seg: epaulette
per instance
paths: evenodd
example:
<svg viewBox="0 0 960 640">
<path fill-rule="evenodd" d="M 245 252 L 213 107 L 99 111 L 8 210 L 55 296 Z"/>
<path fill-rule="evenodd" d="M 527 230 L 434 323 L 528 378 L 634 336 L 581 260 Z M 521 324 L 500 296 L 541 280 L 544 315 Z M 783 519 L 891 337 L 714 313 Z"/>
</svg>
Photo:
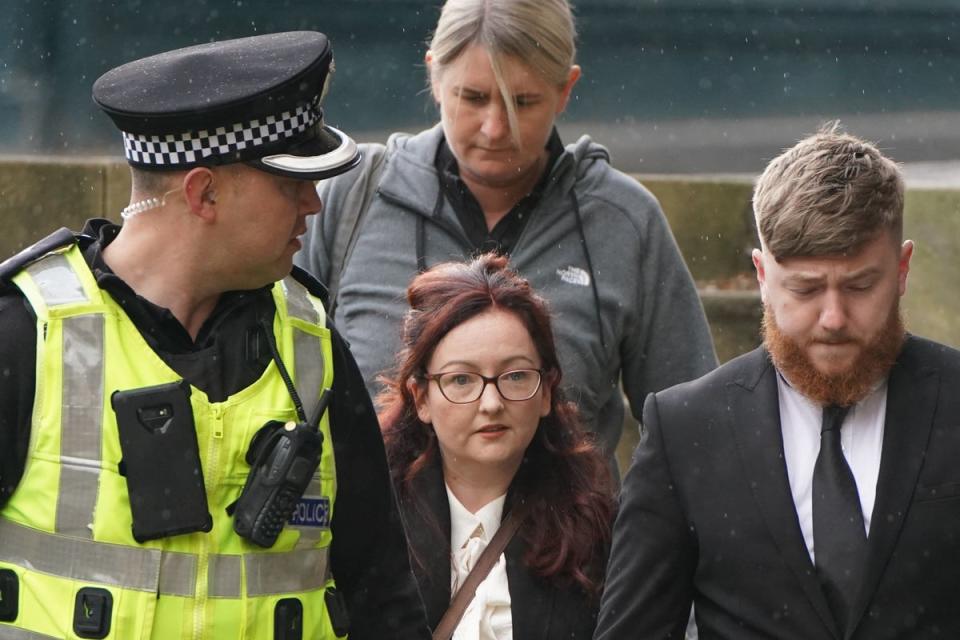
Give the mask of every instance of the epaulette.
<svg viewBox="0 0 960 640">
<path fill-rule="evenodd" d="M 62 227 L 53 233 L 24 249 L 18 253 L 0 263 L 0 290 L 4 289 L 10 284 L 12 277 L 26 266 L 47 254 L 51 252 L 76 242 L 76 235 L 67 228 Z"/>
<path fill-rule="evenodd" d="M 306 287 L 311 294 L 321 300 L 325 308 L 329 305 L 329 293 L 326 287 L 317 279 L 305 270 L 298 266 L 294 265 L 291 272 L 291 276 L 298 282 Z"/>
</svg>

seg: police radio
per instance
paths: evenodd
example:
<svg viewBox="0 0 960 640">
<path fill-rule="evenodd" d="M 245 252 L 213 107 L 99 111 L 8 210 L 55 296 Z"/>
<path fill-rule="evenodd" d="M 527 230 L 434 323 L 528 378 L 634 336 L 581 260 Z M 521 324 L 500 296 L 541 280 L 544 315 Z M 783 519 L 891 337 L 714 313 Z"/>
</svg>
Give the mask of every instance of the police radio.
<svg viewBox="0 0 960 640">
<path fill-rule="evenodd" d="M 251 469 L 239 498 L 227 508 L 227 513 L 234 517 L 233 529 L 238 535 L 261 547 L 272 547 L 284 526 L 288 522 L 320 463 L 323 440 L 319 425 L 332 396 L 330 388 L 323 389 L 312 415 L 308 421 L 300 398 L 278 351 L 270 324 L 263 318 L 259 327 L 295 407 L 299 420 L 286 422 L 269 421 L 254 436 L 245 458 Z M 259 343 L 259 335 L 251 336 Z"/>
<path fill-rule="evenodd" d="M 330 400 L 332 390 L 324 388 L 313 415 L 309 421 L 269 422 L 258 432 L 246 454 L 246 460 L 252 467 L 238 501 L 232 505 L 235 533 L 261 547 L 269 548 L 273 545 L 285 525 L 292 516 L 298 502 L 303 495 L 319 465 L 323 441 L 319 424 Z"/>
</svg>

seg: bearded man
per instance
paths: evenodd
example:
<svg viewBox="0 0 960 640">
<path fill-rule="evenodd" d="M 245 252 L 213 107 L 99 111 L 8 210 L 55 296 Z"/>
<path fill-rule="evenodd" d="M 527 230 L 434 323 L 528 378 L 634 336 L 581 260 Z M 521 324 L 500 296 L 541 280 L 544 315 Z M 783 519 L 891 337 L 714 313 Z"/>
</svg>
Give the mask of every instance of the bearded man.
<svg viewBox="0 0 960 640">
<path fill-rule="evenodd" d="M 692 602 L 701 638 L 801 640 L 960 637 L 960 464 L 960 351 L 905 333 L 898 302 L 905 292 L 913 242 L 903 240 L 903 181 L 897 165 L 871 145 L 831 125 L 773 159 L 755 186 L 754 209 L 762 247 L 752 253 L 764 304 L 763 346 L 698 379 L 649 396 L 644 409 L 644 434 L 624 482 L 596 639 L 682 638 Z"/>
</svg>

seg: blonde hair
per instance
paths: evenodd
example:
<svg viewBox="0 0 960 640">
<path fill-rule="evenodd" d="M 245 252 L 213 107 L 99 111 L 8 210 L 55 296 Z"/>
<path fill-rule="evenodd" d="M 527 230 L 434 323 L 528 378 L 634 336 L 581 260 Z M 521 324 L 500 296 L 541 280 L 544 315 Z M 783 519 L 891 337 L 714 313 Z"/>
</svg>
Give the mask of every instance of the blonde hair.
<svg viewBox="0 0 960 640">
<path fill-rule="evenodd" d="M 566 83 L 575 57 L 575 29 L 571 9 L 567 0 L 446 0 L 435 31 L 429 43 L 432 59 L 430 71 L 432 78 L 436 78 L 472 44 L 479 44 L 487 51 L 496 83 L 505 101 L 511 133 L 518 143 L 518 123 L 513 96 L 504 78 L 503 69 L 504 58 L 513 58 L 527 65 L 547 81 L 561 87 Z"/>
<path fill-rule="evenodd" d="M 870 143 L 840 131 L 839 122 L 831 122 L 824 125 L 817 134 L 805 138 L 770 162 L 754 187 L 753 205 L 757 227 L 764 250 L 770 252 L 777 261 L 787 258 L 837 255 L 853 252 L 884 230 L 890 231 L 898 244 L 902 236 L 904 185 L 899 166 Z"/>
</svg>

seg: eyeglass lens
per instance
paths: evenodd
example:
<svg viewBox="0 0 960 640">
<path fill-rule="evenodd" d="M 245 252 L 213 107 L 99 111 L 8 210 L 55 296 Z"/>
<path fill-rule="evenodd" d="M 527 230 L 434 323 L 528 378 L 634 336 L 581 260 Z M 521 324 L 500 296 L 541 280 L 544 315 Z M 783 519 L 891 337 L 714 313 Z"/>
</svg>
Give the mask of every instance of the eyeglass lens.
<svg viewBox="0 0 960 640">
<path fill-rule="evenodd" d="M 487 383 L 493 382 L 504 399 L 517 401 L 529 399 L 535 394 L 540 384 L 540 371 L 532 369 L 521 369 L 504 372 L 495 379 L 486 378 L 477 373 L 465 372 L 452 372 L 439 375 L 437 381 L 441 391 L 448 400 L 455 403 L 465 403 L 472 402 L 480 398 Z"/>
</svg>

